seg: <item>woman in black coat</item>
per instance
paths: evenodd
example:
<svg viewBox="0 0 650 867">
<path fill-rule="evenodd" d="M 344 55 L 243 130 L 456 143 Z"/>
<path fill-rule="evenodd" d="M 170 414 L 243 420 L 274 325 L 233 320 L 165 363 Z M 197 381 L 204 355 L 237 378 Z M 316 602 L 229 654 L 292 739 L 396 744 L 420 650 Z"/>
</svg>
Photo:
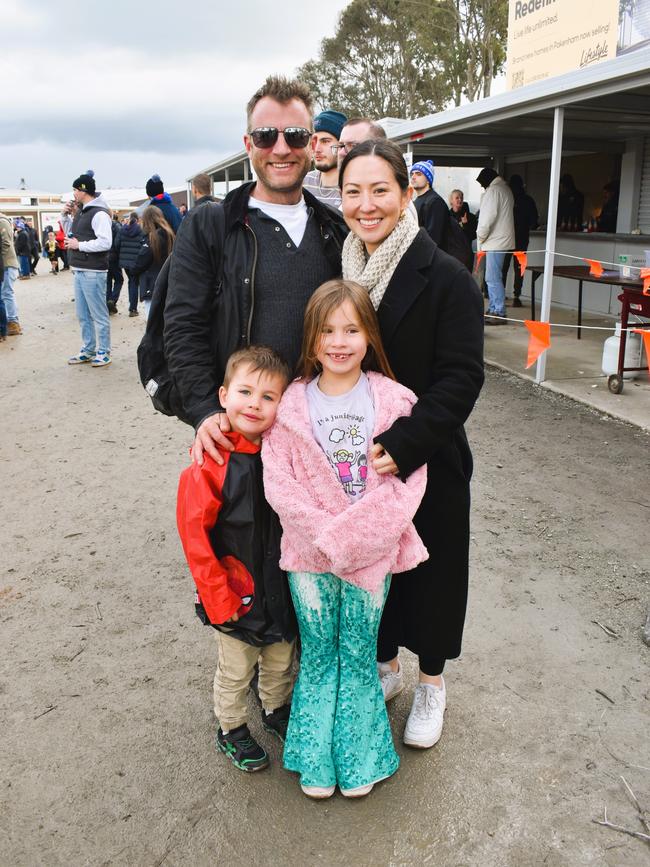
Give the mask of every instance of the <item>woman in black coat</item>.
<svg viewBox="0 0 650 867">
<path fill-rule="evenodd" d="M 138 215 L 134 212 L 130 215 L 128 224 L 121 231 L 116 246 L 119 251 L 118 265 L 120 269 L 124 269 L 127 275 L 128 282 L 129 316 L 138 316 L 138 290 L 139 278 L 133 271 L 136 261 L 144 240 L 144 234 L 139 224 Z"/>
<path fill-rule="evenodd" d="M 375 439 L 373 464 L 378 472 L 394 472 L 405 478 L 425 462 L 428 468 L 428 485 L 414 523 L 429 552 L 429 560 L 411 572 L 393 576 L 379 634 L 378 657 L 382 688 L 387 701 L 404 687 L 397 648 L 403 645 L 419 656 L 420 676 L 404 737 L 406 744 L 422 748 L 433 746 L 441 736 L 446 697 L 442 674 L 446 660 L 460 655 L 468 586 L 469 516 L 472 457 L 463 426 L 476 401 L 483 383 L 483 303 L 474 279 L 460 263 L 440 250 L 423 230 L 419 230 L 407 209 L 410 193 L 408 173 L 400 149 L 389 141 L 368 141 L 355 146 L 341 164 L 342 211 L 351 231 L 343 247 L 343 276 L 365 285 L 375 306 L 388 359 L 398 381 L 413 390 L 419 398 L 410 417 L 404 417 Z"/>
</svg>

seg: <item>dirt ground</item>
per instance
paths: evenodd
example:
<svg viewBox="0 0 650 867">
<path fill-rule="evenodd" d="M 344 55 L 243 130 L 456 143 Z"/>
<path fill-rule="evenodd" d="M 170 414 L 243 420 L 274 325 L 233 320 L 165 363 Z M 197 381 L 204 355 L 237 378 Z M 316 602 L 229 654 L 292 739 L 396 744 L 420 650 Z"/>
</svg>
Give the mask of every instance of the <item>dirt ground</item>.
<svg viewBox="0 0 650 867">
<path fill-rule="evenodd" d="M 262 733 L 257 707 L 251 703 L 251 728 L 269 748 L 273 767 L 251 778 L 234 769 L 214 748 L 211 684 L 215 660 L 212 634 L 194 616 L 192 587 L 175 531 L 174 508 L 177 475 L 187 461 L 188 428 L 153 411 L 138 381 L 134 358 L 144 318 L 128 319 L 124 297 L 113 323 L 114 364 L 104 369 L 66 366 L 66 358 L 80 348 L 69 274 L 16 284 L 24 335 L 0 344 L 2 515 L 0 720 L 4 753 L 0 805 L 0 862 L 4 865 L 361 865 L 463 867 L 579 866 L 636 867 L 650 863 L 649 844 L 593 823 L 606 809 L 610 821 L 640 833 L 645 830 L 620 778 L 624 777 L 645 809 L 650 809 L 650 649 L 640 639 L 650 595 L 648 435 L 509 375 L 488 370 L 486 386 L 467 427 L 475 457 L 471 594 L 463 657 L 446 670 L 449 702 L 444 735 L 436 749 L 420 752 L 400 746 L 412 689 L 392 701 L 390 716 L 402 763 L 399 773 L 361 802 L 310 803 L 301 793 L 296 778 L 282 769 L 279 745 Z M 411 688 L 415 680 L 414 659 L 406 658 Z"/>
</svg>

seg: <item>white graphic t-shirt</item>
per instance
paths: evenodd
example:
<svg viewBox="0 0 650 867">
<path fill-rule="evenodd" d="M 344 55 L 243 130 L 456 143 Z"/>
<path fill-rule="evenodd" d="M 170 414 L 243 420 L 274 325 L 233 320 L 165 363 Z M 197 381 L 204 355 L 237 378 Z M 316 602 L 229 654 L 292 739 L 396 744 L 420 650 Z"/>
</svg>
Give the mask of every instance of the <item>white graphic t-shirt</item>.
<svg viewBox="0 0 650 867">
<path fill-rule="evenodd" d="M 351 501 L 358 499 L 365 491 L 367 477 L 368 453 L 371 446 L 374 427 L 374 406 L 367 376 L 363 372 L 356 384 L 348 393 L 335 396 L 326 395 L 318 388 L 318 377 L 307 385 L 307 396 L 313 433 L 317 441 L 325 453 L 333 470 Z"/>
</svg>

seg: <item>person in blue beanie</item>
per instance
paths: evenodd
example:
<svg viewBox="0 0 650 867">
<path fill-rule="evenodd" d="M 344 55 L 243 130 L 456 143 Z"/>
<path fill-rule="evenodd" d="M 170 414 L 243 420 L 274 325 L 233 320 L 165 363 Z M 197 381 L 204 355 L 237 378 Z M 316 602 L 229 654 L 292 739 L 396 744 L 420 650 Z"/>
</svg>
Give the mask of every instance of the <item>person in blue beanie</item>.
<svg viewBox="0 0 650 867">
<path fill-rule="evenodd" d="M 435 173 L 434 164 L 432 160 L 418 162 L 413 165 L 410 172 L 411 185 L 416 193 L 415 206 L 418 216 L 419 225 L 425 229 L 436 244 L 444 248 L 444 235 L 449 219 L 449 214 L 447 206 L 444 200 L 433 188 Z"/>
<path fill-rule="evenodd" d="M 180 212 L 173 202 L 170 195 L 165 192 L 163 182 L 158 174 L 154 174 L 146 183 L 146 193 L 150 198 L 149 205 L 158 206 L 175 234 L 182 220 Z"/>
</svg>

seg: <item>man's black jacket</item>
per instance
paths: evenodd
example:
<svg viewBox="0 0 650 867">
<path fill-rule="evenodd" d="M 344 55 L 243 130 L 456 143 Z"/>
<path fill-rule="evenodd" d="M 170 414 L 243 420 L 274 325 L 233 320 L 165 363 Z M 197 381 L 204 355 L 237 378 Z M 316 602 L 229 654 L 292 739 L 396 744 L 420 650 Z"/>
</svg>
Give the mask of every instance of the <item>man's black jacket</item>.
<svg viewBox="0 0 650 867">
<path fill-rule="evenodd" d="M 255 274 L 257 255 L 257 239 L 247 220 L 248 200 L 254 186 L 252 182 L 243 185 L 229 194 L 222 205 L 207 203 L 188 212 L 178 231 L 171 260 L 165 312 L 164 341 L 169 370 L 183 402 L 187 419 L 196 429 L 206 417 L 220 410 L 217 392 L 222 383 L 227 360 L 235 350 L 249 343 L 255 302 Z M 309 192 L 303 191 L 306 204 L 311 208 L 320 228 L 325 255 L 332 264 L 333 274 L 340 274 L 342 244 L 347 232 L 342 216 L 318 202 Z M 218 220 L 214 218 L 214 208 L 224 208 L 225 236 L 221 237 Z"/>
<path fill-rule="evenodd" d="M 449 221 L 449 212 L 446 204 L 440 195 L 431 188 L 426 193 L 416 198 L 414 202 L 418 215 L 419 225 L 425 229 L 436 244 L 445 249 L 444 242 Z"/>
</svg>

